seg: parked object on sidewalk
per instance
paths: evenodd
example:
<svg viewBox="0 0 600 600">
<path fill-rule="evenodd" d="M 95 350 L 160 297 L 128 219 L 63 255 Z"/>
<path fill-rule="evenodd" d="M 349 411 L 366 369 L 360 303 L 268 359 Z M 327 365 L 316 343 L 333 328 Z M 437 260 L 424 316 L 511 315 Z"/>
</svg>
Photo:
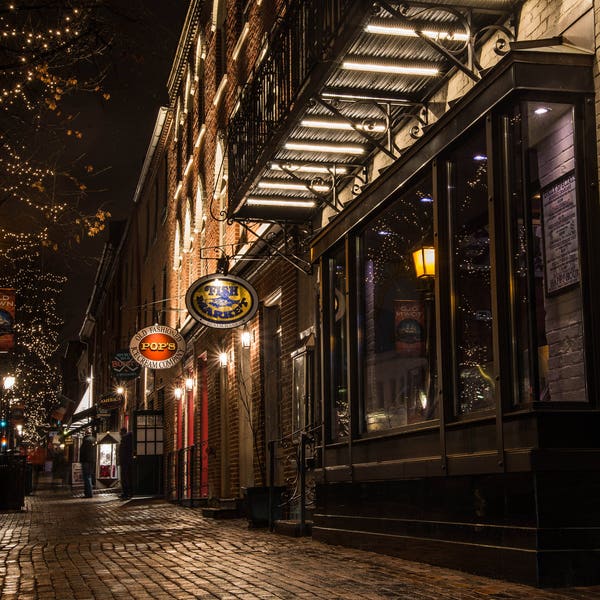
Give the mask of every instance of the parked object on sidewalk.
<svg viewBox="0 0 600 600">
<path fill-rule="evenodd" d="M 26 457 L 10 453 L 0 454 L 0 510 L 19 510 L 24 506 L 25 477 Z"/>
<path fill-rule="evenodd" d="M 283 515 L 282 507 L 283 501 L 283 495 L 286 489 L 285 486 L 257 486 L 245 488 L 245 500 L 246 514 L 250 528 L 270 527 L 274 521 L 282 519 Z"/>
<path fill-rule="evenodd" d="M 132 432 L 128 432 L 126 428 L 122 427 L 120 431 L 121 439 L 118 451 L 122 491 L 121 498 L 126 499 L 130 498 L 132 494 L 132 478 L 133 456 L 133 436 Z"/>
<path fill-rule="evenodd" d="M 87 430 L 82 442 L 80 449 L 80 461 L 82 465 L 82 473 L 84 485 L 84 496 L 89 498 L 93 496 L 92 479 L 95 462 L 95 442 L 90 430 Z"/>
</svg>

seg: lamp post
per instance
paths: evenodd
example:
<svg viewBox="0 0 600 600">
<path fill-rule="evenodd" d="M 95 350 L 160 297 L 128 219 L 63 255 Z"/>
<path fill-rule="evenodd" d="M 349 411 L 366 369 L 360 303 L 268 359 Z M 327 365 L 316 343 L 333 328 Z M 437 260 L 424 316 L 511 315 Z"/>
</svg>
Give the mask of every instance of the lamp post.
<svg viewBox="0 0 600 600">
<path fill-rule="evenodd" d="M 413 261 L 417 278 L 423 281 L 425 285 L 423 292 L 425 332 L 425 354 L 427 362 L 427 369 L 425 381 L 426 398 L 428 414 L 434 409 L 435 380 L 435 375 L 436 371 L 435 366 L 435 340 L 433 308 L 434 302 L 434 285 L 436 273 L 435 269 L 436 263 L 435 248 L 427 245 L 421 245 L 412 252 Z"/>
<path fill-rule="evenodd" d="M 0 451 L 5 452 L 9 450 L 10 432 L 11 425 L 10 418 L 10 405 L 8 400 L 6 397 L 6 392 L 12 389 L 15 383 L 15 376 L 5 376 L 3 379 L 3 383 L 1 391 L 0 414 L 0 432 L 1 436 L 0 441 Z"/>
</svg>

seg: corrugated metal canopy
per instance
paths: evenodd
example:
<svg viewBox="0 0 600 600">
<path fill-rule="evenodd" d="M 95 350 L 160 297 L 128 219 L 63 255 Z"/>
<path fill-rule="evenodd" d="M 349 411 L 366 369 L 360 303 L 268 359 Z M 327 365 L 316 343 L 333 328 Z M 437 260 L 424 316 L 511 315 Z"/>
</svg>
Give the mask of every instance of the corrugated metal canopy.
<svg viewBox="0 0 600 600">
<path fill-rule="evenodd" d="M 365 166 L 374 152 L 384 152 L 393 159 L 399 157 L 400 151 L 393 143 L 394 132 L 409 120 L 417 124 L 427 101 L 455 69 L 462 69 L 474 80 L 478 80 L 477 62 L 472 59 L 477 43 L 498 25 L 503 24 L 520 3 L 506 0 L 464 0 L 409 3 L 390 2 L 364 3 L 362 13 L 355 13 L 345 22 L 344 0 L 332 0 L 325 5 L 338 9 L 331 12 L 332 30 L 339 39 L 324 45 L 321 60 L 306 69 L 306 80 L 297 82 L 297 95 L 291 97 L 287 113 L 273 123 L 265 116 L 266 101 L 277 102 L 267 84 L 267 72 L 285 73 L 285 51 L 271 46 L 257 73 L 256 81 L 243 91 L 258 97 L 254 104 L 242 102 L 232 121 L 232 131 L 240 133 L 229 148 L 230 173 L 235 177 L 230 189 L 230 215 L 239 220 L 305 221 L 324 205 L 337 207 L 336 191 L 356 175 L 364 182 Z M 298 35 L 310 35 L 304 22 L 302 32 L 282 32 L 273 39 L 296 39 Z M 262 133 L 246 141 L 259 147 L 246 154 L 240 146 L 257 127 Z M 294 28 L 298 23 L 288 14 L 281 27 Z M 321 0 L 302 0 L 299 14 L 308 5 Z M 295 73 L 291 72 L 280 85 L 285 86 Z M 328 54 L 332 48 L 340 48 L 335 55 Z M 264 101 L 262 112 L 254 107 Z M 334 24 L 336 14 L 342 22 Z M 254 163 L 248 155 L 258 157 Z"/>
</svg>

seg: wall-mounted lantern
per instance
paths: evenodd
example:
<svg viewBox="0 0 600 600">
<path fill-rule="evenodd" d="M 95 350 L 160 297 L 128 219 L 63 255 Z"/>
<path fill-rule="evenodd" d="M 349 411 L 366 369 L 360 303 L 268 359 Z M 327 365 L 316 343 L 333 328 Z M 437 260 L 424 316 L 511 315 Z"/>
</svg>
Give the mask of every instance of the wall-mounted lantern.
<svg viewBox="0 0 600 600">
<path fill-rule="evenodd" d="M 250 331 L 245 328 L 242 332 L 241 335 L 241 343 L 242 347 L 247 349 L 251 347 L 252 340 L 253 336 L 251 331 Z"/>
<path fill-rule="evenodd" d="M 435 248 L 431 246 L 425 246 L 423 245 L 412 252 L 413 260 L 417 277 L 418 278 L 435 278 Z"/>
<path fill-rule="evenodd" d="M 226 368 L 228 365 L 228 353 L 226 352 L 220 352 L 219 355 L 219 364 L 221 368 Z"/>
</svg>

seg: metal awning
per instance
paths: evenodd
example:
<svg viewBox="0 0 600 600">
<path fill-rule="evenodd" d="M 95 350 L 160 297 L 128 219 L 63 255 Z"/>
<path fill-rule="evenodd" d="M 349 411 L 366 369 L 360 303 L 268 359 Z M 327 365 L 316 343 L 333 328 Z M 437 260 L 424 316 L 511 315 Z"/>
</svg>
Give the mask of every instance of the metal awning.
<svg viewBox="0 0 600 600">
<path fill-rule="evenodd" d="M 382 153 L 394 161 L 405 151 L 394 143 L 395 133 L 408 123 L 414 139 L 420 138 L 428 124 L 428 109 L 439 112 L 447 109 L 445 100 L 439 107 L 427 106 L 449 75 L 459 70 L 475 82 L 481 78 L 482 70 L 477 59 L 478 42 L 490 35 L 498 34 L 497 51 L 504 53 L 512 34 L 502 25 L 521 3 L 507 0 L 469 0 L 406 2 L 381 0 L 377 2 L 354 2 L 350 0 L 300 0 L 290 4 L 264 49 L 264 57 L 241 95 L 238 107 L 230 122 L 228 143 L 230 215 L 237 220 L 256 221 L 307 221 L 323 206 L 341 210 L 337 192 L 350 184 L 356 194 L 369 182 L 368 165 L 374 153 Z"/>
</svg>

